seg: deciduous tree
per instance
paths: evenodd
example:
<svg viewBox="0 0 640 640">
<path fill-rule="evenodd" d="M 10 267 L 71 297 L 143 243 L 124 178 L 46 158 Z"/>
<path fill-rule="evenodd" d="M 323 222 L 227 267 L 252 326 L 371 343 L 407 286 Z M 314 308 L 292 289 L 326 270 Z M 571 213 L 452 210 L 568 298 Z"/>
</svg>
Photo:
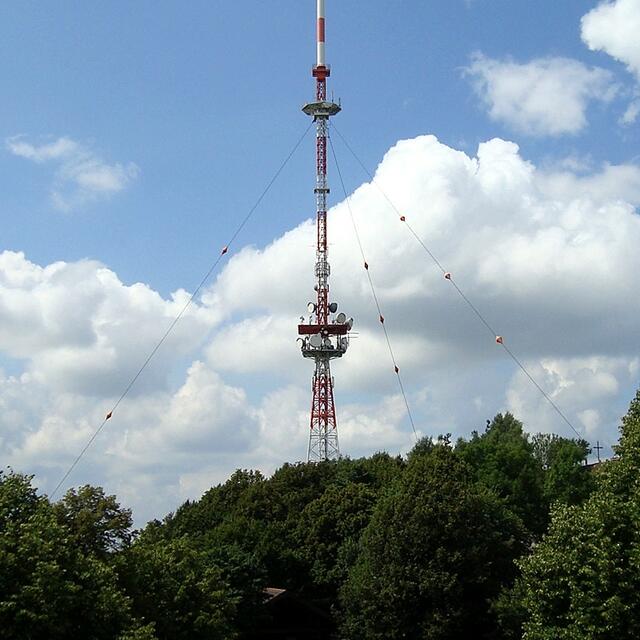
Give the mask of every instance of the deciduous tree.
<svg viewBox="0 0 640 640">
<path fill-rule="evenodd" d="M 532 555 L 521 562 L 523 601 L 526 610 L 525 635 L 526 640 L 609 640 L 629 640 L 640 637 L 640 502 L 640 395 L 639 391 L 622 423 L 620 444 L 617 448 L 619 459 L 605 463 L 595 476 L 596 489 L 584 503 L 574 506 L 559 504 L 554 508 L 549 531 Z"/>
<path fill-rule="evenodd" d="M 429 453 L 413 456 L 404 472 L 386 496 L 381 498 L 363 535 L 360 554 L 341 593 L 341 599 L 344 610 L 344 634 L 351 640 L 392 640 L 410 638 L 435 640 L 494 637 L 496 626 L 488 603 L 515 577 L 513 561 L 522 551 L 520 523 L 490 491 L 476 482 L 470 469 L 447 445 L 439 444 Z"/>
</svg>

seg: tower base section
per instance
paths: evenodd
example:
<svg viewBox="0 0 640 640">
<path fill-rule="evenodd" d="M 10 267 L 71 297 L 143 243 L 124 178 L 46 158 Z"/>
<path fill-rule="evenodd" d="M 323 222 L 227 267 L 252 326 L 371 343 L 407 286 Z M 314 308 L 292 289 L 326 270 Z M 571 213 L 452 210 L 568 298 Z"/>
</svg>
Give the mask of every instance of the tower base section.
<svg viewBox="0 0 640 640">
<path fill-rule="evenodd" d="M 316 368 L 312 383 L 313 388 L 309 443 L 307 461 L 312 462 L 321 462 L 327 460 L 337 459 L 340 457 L 333 391 L 333 381 L 330 370 L 330 362 L 328 358 L 316 357 Z"/>
</svg>

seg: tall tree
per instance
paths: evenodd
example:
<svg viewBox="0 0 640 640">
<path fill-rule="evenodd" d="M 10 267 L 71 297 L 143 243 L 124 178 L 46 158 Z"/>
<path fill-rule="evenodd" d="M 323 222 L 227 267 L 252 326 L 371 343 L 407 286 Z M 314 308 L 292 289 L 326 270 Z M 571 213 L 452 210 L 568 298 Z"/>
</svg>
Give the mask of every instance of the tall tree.
<svg viewBox="0 0 640 640">
<path fill-rule="evenodd" d="M 424 454 L 412 456 L 405 471 L 387 494 L 381 498 L 363 535 L 360 554 L 340 595 L 344 613 L 344 634 L 351 640 L 393 640 L 404 638 L 439 640 L 494 637 L 495 623 L 488 603 L 514 578 L 513 558 L 520 555 L 522 534 L 519 522 L 490 491 L 474 481 L 470 468 L 447 445 L 441 444 Z"/>
<path fill-rule="evenodd" d="M 124 548 L 131 540 L 132 515 L 130 509 L 122 508 L 114 495 L 106 495 L 101 487 L 86 485 L 77 489 L 70 489 L 60 501 L 53 506 L 60 522 L 66 525 L 72 533 L 74 541 L 84 553 L 92 553 L 101 558 L 106 558 L 109 554 Z"/>
<path fill-rule="evenodd" d="M 617 448 L 619 459 L 605 463 L 595 476 L 596 489 L 584 503 L 576 506 L 557 504 L 553 511 L 549 532 L 531 555 L 521 562 L 523 573 L 521 588 L 527 617 L 524 627 L 526 640 L 576 639 L 587 640 L 629 640 L 640 637 L 640 502 L 640 395 L 639 391 L 622 423 L 620 444 Z"/>
<path fill-rule="evenodd" d="M 474 469 L 477 479 L 505 500 L 506 505 L 521 519 L 529 531 L 540 536 L 546 528 L 548 512 L 548 503 L 544 495 L 544 476 L 542 468 L 534 456 L 533 447 L 523 429 L 523 425 L 509 413 L 496 415 L 483 434 L 473 433 L 470 440 L 459 439 L 455 451 Z"/>
<path fill-rule="evenodd" d="M 141 627 L 132 616 L 129 598 L 119 589 L 115 574 L 111 568 L 93 556 L 88 556 L 73 542 L 70 529 L 59 522 L 51 505 L 45 497 L 38 496 L 29 477 L 11 472 L 7 474 L 0 472 L 0 627 L 2 637 L 7 640 L 84 638 L 99 640 L 110 640 Z"/>
<path fill-rule="evenodd" d="M 186 538 L 147 542 L 144 536 L 118 557 L 118 569 L 122 582 L 133 601 L 133 609 L 140 618 L 154 623 L 155 632 L 160 640 L 231 640 L 237 636 L 234 622 L 239 596 L 233 593 L 220 568 L 204 551 L 199 550 Z"/>
<path fill-rule="evenodd" d="M 344 485 L 334 485 L 329 487 L 321 497 L 308 504 L 302 513 L 297 526 L 298 548 L 302 563 L 309 563 L 310 578 L 316 591 L 335 599 L 338 590 L 345 580 L 350 569 L 356 558 L 360 535 L 368 523 L 377 498 L 375 491 L 365 484 L 349 483 Z"/>
<path fill-rule="evenodd" d="M 532 439 L 534 456 L 544 471 L 543 490 L 545 498 L 549 504 L 558 501 L 568 504 L 579 504 L 589 496 L 594 488 L 594 476 L 584 464 L 590 451 L 589 445 L 585 440 L 568 439 L 552 434 L 535 434 Z"/>
</svg>

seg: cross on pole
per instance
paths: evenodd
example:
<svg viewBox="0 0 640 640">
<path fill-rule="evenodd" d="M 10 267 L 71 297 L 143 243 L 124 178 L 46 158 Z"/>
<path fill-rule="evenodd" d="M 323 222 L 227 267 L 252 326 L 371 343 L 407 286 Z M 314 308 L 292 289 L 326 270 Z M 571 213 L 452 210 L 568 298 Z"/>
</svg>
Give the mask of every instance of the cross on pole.
<svg viewBox="0 0 640 640">
<path fill-rule="evenodd" d="M 600 454 L 600 450 L 604 449 L 603 448 L 600 444 L 598 440 L 597 443 L 595 447 L 593 448 L 596 450 L 597 454 L 597 458 L 599 463 L 601 462 Z"/>
</svg>

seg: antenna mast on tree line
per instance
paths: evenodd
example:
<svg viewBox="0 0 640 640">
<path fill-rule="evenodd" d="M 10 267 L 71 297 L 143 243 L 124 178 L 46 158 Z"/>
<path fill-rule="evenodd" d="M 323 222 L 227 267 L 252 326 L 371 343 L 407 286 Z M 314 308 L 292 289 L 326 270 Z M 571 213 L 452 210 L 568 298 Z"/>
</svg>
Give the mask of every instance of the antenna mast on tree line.
<svg viewBox="0 0 640 640">
<path fill-rule="evenodd" d="M 338 458 L 340 456 L 333 390 L 333 380 L 330 369 L 330 360 L 341 357 L 346 352 L 349 342 L 348 333 L 352 326 L 353 318 L 347 319 L 344 313 L 336 314 L 338 306 L 335 302 L 329 302 L 329 274 L 327 227 L 327 197 L 329 193 L 327 178 L 327 139 L 329 118 L 341 110 L 340 105 L 326 99 L 326 81 L 330 74 L 330 70 L 325 61 L 325 0 L 317 0 L 317 59 L 312 72 L 316 82 L 316 100 L 303 106 L 304 113 L 312 117 L 316 125 L 316 185 L 314 190 L 316 197 L 317 237 L 315 273 L 316 279 L 316 301 L 308 304 L 309 322 L 298 326 L 303 357 L 313 359 L 315 363 L 315 370 L 312 380 L 312 398 L 309 441 L 307 460 L 315 462 Z"/>
</svg>

